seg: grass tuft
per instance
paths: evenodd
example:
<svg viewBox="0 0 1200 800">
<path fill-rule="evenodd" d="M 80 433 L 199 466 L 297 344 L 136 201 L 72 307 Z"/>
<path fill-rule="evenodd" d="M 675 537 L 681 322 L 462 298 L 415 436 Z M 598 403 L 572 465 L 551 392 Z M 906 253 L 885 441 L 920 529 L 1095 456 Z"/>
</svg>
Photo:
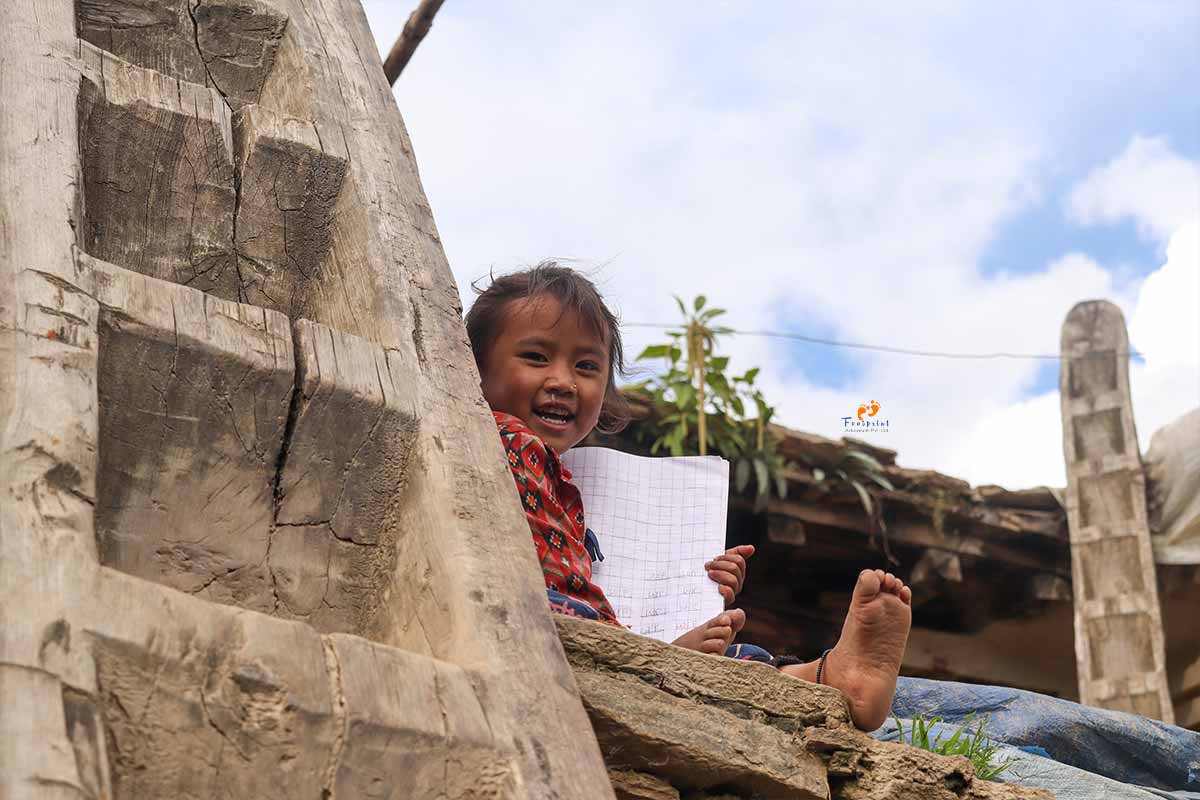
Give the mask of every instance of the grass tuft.
<svg viewBox="0 0 1200 800">
<path fill-rule="evenodd" d="M 975 716 L 973 711 L 948 739 L 942 740 L 940 733 L 931 742 L 930 733 L 935 724 L 942 721 L 940 717 L 925 718 L 922 714 L 913 718 L 909 736 L 911 745 L 937 754 L 963 756 L 970 760 L 978 777 L 994 781 L 998 776 L 1012 768 L 1015 759 L 996 760 L 1001 746 L 987 737 L 984 732 L 987 716 L 980 718 L 974 731 L 968 730 Z M 899 718 L 894 716 L 902 741 L 905 733 Z"/>
</svg>

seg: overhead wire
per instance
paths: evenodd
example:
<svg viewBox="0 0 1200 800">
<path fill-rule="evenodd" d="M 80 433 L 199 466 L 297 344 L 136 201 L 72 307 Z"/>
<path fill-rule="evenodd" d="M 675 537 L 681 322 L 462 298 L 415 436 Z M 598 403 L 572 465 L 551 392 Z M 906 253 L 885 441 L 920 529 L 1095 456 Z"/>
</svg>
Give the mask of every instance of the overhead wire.
<svg viewBox="0 0 1200 800">
<path fill-rule="evenodd" d="M 1064 358 L 1071 359 L 1073 356 L 1020 353 L 1001 351 L 982 353 L 972 353 L 926 350 L 856 342 L 848 342 L 790 332 L 747 330 L 724 328 L 722 333 L 730 335 L 742 335 L 793 340 L 818 345 L 883 352 L 904 355 L 969 360 L 1011 359 L 1016 360 L 1050 360 L 1057 361 Z M 621 327 L 668 329 L 681 327 L 681 323 L 670 324 L 638 322 L 623 322 Z M 1139 352 L 1131 350 L 1119 354 L 1143 358 Z"/>
</svg>

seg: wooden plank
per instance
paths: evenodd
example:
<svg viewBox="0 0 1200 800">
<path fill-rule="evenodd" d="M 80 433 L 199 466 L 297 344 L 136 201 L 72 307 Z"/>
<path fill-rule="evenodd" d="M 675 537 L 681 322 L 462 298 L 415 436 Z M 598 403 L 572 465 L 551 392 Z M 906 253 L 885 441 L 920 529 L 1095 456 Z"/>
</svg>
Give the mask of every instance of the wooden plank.
<svg viewBox="0 0 1200 800">
<path fill-rule="evenodd" d="M 1145 500 L 1145 479 L 1140 465 L 1128 380 L 1128 336 L 1120 309 L 1106 301 L 1089 301 L 1075 305 L 1062 328 L 1060 383 L 1064 455 L 1068 479 L 1066 503 L 1071 540 L 1077 670 L 1082 703 L 1138 713 L 1171 722 L 1174 716 L 1167 683 L 1162 622 Z"/>
</svg>

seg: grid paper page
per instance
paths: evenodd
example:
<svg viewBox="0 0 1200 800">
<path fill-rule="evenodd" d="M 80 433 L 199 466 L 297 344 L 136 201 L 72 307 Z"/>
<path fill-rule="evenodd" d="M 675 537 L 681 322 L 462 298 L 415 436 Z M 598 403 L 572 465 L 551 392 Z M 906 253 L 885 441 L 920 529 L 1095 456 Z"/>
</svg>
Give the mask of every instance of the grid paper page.
<svg viewBox="0 0 1200 800">
<path fill-rule="evenodd" d="M 621 622 L 636 633 L 669 642 L 720 613 L 725 608 L 716 583 L 707 577 L 703 564 L 725 549 L 729 463 L 717 456 L 646 458 L 605 448 L 589 447 L 569 450 L 562 459 L 582 495 L 586 524 L 597 536 L 605 561 L 593 562 L 593 580 L 605 593 Z"/>
</svg>

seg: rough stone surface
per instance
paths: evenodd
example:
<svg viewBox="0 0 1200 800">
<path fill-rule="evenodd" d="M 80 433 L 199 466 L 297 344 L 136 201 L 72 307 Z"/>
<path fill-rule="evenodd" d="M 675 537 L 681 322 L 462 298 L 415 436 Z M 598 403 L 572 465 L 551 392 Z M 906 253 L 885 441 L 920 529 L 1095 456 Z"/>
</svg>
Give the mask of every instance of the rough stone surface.
<svg viewBox="0 0 1200 800">
<path fill-rule="evenodd" d="M 764 665 L 742 662 L 687 651 L 638 636 L 612 625 L 556 616 L 559 631 L 619 796 L 622 792 L 645 791 L 655 799 L 671 789 L 684 797 L 797 797 L 899 800 L 903 798 L 1047 798 L 1046 791 L 979 780 L 967 759 L 938 756 L 903 744 L 880 742 L 851 726 L 844 698 L 837 690 L 792 679 Z"/>
<path fill-rule="evenodd" d="M 617 800 L 679 800 L 680 794 L 678 790 L 666 781 L 649 774 L 634 771 L 610 769 L 609 774 Z"/>
</svg>

